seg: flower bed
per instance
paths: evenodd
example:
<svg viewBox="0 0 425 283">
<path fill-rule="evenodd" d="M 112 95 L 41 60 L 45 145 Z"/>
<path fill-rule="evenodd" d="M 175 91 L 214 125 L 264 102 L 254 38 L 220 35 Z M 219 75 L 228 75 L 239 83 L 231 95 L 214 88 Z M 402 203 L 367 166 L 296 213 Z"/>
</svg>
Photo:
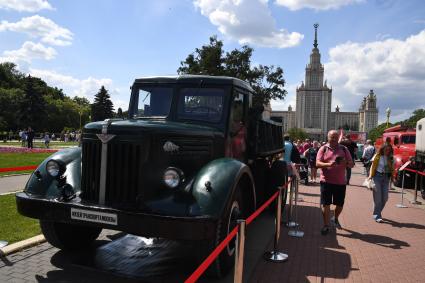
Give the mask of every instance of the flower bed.
<svg viewBox="0 0 425 283">
<path fill-rule="evenodd" d="M 53 149 L 39 148 L 35 148 L 17 147 L 1 147 L 0 145 L 0 153 L 53 153 L 58 151 L 58 149 Z"/>
</svg>

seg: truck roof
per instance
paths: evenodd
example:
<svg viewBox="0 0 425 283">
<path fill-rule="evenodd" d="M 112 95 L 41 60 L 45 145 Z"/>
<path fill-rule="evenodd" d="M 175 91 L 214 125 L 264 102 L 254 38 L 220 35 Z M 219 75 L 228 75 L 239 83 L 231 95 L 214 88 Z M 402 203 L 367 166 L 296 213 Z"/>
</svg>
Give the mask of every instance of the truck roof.
<svg viewBox="0 0 425 283">
<path fill-rule="evenodd" d="M 414 133 L 415 131 L 415 129 L 412 129 L 406 126 L 402 125 L 398 125 L 391 127 L 384 130 L 384 133 L 401 132 L 407 132 Z"/>
<path fill-rule="evenodd" d="M 235 85 L 253 92 L 254 91 L 250 85 L 250 84 L 244 81 L 237 78 L 224 76 L 219 76 L 197 75 L 177 75 L 173 76 L 158 76 L 144 77 L 136 79 L 133 83 L 145 83 L 149 82 L 154 83 L 198 83 L 202 81 L 209 84 L 218 84 Z"/>
</svg>

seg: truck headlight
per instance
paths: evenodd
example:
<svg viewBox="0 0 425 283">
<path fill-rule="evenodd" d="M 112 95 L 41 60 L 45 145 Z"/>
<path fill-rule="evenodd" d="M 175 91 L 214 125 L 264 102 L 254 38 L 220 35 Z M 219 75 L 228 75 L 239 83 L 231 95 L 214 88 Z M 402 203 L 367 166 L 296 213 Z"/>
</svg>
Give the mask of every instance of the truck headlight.
<svg viewBox="0 0 425 283">
<path fill-rule="evenodd" d="M 64 171 L 64 167 L 62 164 L 55 160 L 49 160 L 46 165 L 46 169 L 49 175 L 53 177 L 57 177 L 63 174 L 65 170 Z"/>
<path fill-rule="evenodd" d="M 174 168 L 171 167 L 166 169 L 163 176 L 164 183 L 165 183 L 167 187 L 171 188 L 175 188 L 179 186 L 179 185 L 183 179 L 183 175 L 180 169 Z"/>
</svg>

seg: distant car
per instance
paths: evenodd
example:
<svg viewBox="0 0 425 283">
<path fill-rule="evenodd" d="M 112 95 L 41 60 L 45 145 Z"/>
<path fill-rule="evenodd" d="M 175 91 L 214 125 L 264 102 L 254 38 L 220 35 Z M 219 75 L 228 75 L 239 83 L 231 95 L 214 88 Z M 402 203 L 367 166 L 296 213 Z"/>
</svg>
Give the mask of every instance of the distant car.
<svg viewBox="0 0 425 283">
<path fill-rule="evenodd" d="M 360 143 L 357 143 L 357 148 L 356 157 L 355 155 L 356 160 L 360 160 L 362 157 L 364 148 L 364 144 Z"/>
</svg>

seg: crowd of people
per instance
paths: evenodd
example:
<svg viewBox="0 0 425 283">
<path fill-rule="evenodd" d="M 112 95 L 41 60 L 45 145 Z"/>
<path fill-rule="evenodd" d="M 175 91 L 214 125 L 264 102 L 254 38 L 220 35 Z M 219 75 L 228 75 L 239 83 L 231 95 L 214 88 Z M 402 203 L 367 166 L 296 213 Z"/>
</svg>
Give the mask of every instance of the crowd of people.
<svg viewBox="0 0 425 283">
<path fill-rule="evenodd" d="M 336 228 L 341 228 L 339 217 L 343 209 L 345 200 L 346 186 L 350 184 L 351 174 L 351 170 L 354 166 L 358 148 L 356 143 L 351 139 L 350 135 L 342 135 L 335 130 L 330 130 L 327 136 L 327 142 L 312 141 L 308 138 L 303 142 L 299 140 L 294 142 L 290 140 L 289 136 L 284 136 L 284 152 L 283 159 L 287 162 L 300 163 L 300 155 L 307 159 L 307 163 L 310 170 L 310 178 L 312 183 L 320 183 L 321 201 L 323 220 L 323 226 L 320 234 L 325 235 L 329 233 L 331 222 Z M 392 180 L 393 164 L 393 148 L 389 142 L 384 143 L 377 152 L 374 145 L 371 140 L 367 140 L 364 147 L 360 160 L 364 164 L 366 178 L 374 184 L 372 189 L 373 209 L 372 216 L 377 223 L 382 222 L 382 212 L 388 199 L 389 189 Z M 335 205 L 334 215 L 331 219 L 330 205 Z M 318 169 L 322 170 L 318 181 Z"/>
<path fill-rule="evenodd" d="M 81 131 L 63 131 L 57 135 L 54 133 L 45 132 L 39 135 L 40 139 L 44 142 L 44 147 L 49 148 L 51 140 L 52 141 L 75 142 L 80 142 L 81 136 Z M 34 140 L 36 135 L 32 128 L 29 127 L 26 129 L 19 130 L 18 134 L 18 138 L 21 143 L 22 147 L 34 148 Z"/>
</svg>

